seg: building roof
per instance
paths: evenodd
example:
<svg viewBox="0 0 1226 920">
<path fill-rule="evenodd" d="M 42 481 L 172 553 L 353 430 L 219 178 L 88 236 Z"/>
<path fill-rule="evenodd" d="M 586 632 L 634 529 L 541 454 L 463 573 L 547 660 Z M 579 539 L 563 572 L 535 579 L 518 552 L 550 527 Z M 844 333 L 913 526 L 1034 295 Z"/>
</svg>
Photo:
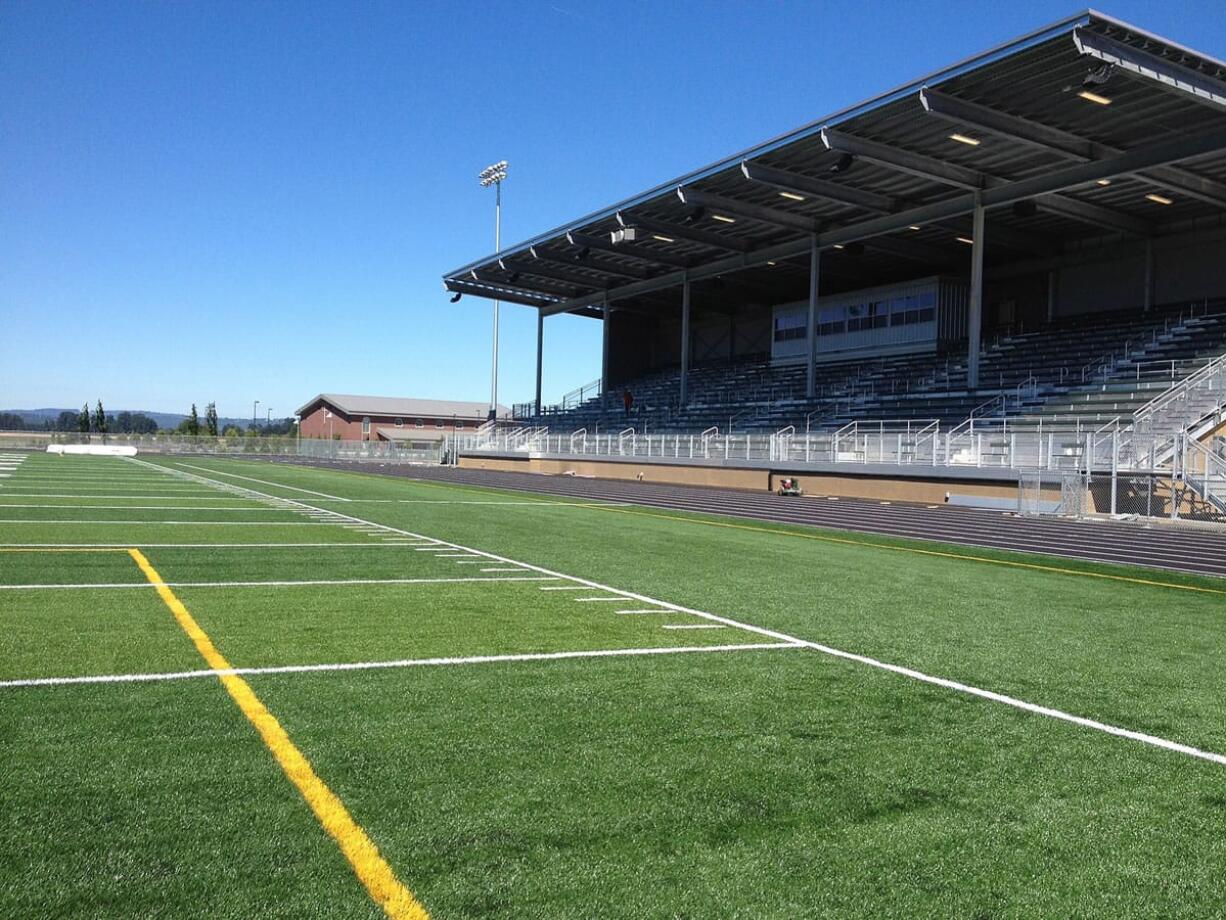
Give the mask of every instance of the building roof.
<svg viewBox="0 0 1226 920">
<path fill-rule="evenodd" d="M 488 415 L 489 403 L 483 402 L 440 400 L 327 393 L 321 393 L 299 408 L 296 414 L 304 415 L 309 408 L 318 402 L 323 401 L 349 416 L 361 415 L 403 417 L 459 417 L 467 419 L 485 419 Z M 510 415 L 510 409 L 499 404 L 497 414 L 501 417 Z"/>
<path fill-rule="evenodd" d="M 687 280 L 702 286 L 703 303 L 783 302 L 806 290 L 812 244 L 821 251 L 821 290 L 835 292 L 935 271 L 966 268 L 972 213 L 979 201 L 988 209 L 984 242 L 988 265 L 1036 263 L 1093 240 L 1148 237 L 1226 220 L 1226 63 L 1089 9 L 1050 25 L 448 273 L 443 284 L 450 291 L 536 307 L 545 315 L 565 312 L 598 317 L 605 302 L 649 313 L 676 307 L 675 289 Z"/>
</svg>

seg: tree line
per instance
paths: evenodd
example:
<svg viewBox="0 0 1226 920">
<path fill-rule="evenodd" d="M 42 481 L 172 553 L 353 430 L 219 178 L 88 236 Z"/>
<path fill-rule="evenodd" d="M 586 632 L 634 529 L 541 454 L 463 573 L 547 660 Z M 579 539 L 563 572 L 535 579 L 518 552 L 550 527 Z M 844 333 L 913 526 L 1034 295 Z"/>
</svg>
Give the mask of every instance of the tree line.
<svg viewBox="0 0 1226 920">
<path fill-rule="evenodd" d="M 155 434 L 162 430 L 154 419 L 142 412 L 121 411 L 117 414 L 107 414 L 100 398 L 93 409 L 86 402 L 79 412 L 65 410 L 54 419 L 45 419 L 41 425 L 28 424 L 19 413 L 0 412 L 0 430 L 21 431 L 41 430 L 90 434 Z M 232 425 L 221 431 L 215 402 L 208 402 L 202 420 L 194 402 L 189 413 L 174 429 L 166 429 L 179 434 L 235 437 L 242 436 L 274 436 L 291 434 L 294 429 L 294 419 L 281 419 L 261 425 L 251 424 L 244 430 Z"/>
</svg>

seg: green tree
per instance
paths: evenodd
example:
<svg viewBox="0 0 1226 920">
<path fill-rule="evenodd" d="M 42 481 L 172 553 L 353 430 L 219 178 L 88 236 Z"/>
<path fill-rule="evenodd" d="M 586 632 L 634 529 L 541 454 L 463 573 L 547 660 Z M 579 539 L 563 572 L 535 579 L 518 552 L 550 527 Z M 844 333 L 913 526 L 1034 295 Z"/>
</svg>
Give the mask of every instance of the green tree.
<svg viewBox="0 0 1226 920">
<path fill-rule="evenodd" d="M 80 413 L 77 417 L 77 428 L 80 433 L 89 433 L 91 424 L 90 417 L 90 411 L 87 403 L 85 403 Z"/>
<path fill-rule="evenodd" d="M 195 402 L 191 405 L 190 414 L 186 420 L 187 424 L 187 433 L 193 436 L 198 436 L 200 433 L 200 423 Z"/>
<path fill-rule="evenodd" d="M 101 399 L 97 401 L 93 424 L 93 430 L 102 434 L 107 434 L 107 420 Z"/>
<path fill-rule="evenodd" d="M 65 410 L 60 413 L 54 424 L 54 430 L 67 432 L 77 429 L 78 425 L 78 414 L 69 410 Z"/>
<path fill-rule="evenodd" d="M 14 413 L 4 412 L 0 414 L 0 429 L 5 430 L 23 430 L 25 427 L 25 421 L 21 415 Z"/>
<path fill-rule="evenodd" d="M 209 435 L 215 437 L 218 435 L 218 417 L 215 402 L 211 401 L 206 407 L 206 412 L 205 417 L 207 430 Z"/>
</svg>

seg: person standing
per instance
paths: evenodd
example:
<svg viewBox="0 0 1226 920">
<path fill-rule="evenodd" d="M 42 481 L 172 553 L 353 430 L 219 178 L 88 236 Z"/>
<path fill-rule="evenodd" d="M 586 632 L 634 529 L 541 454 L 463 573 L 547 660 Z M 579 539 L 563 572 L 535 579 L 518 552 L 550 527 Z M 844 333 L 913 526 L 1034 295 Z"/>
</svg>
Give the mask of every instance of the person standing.
<svg viewBox="0 0 1226 920">
<path fill-rule="evenodd" d="M 630 390 L 626 388 L 623 394 L 623 401 L 625 416 L 629 419 L 633 406 L 634 398 Z"/>
</svg>

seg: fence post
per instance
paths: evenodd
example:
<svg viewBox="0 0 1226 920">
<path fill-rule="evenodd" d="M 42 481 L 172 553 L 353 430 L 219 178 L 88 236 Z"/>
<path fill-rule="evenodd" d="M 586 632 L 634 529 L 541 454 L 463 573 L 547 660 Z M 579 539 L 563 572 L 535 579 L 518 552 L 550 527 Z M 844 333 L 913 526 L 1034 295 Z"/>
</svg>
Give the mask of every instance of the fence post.
<svg viewBox="0 0 1226 920">
<path fill-rule="evenodd" d="M 1111 490 L 1110 499 L 1110 514 L 1113 516 L 1117 514 L 1118 472 L 1118 431 L 1113 431 L 1112 436 Z"/>
</svg>

